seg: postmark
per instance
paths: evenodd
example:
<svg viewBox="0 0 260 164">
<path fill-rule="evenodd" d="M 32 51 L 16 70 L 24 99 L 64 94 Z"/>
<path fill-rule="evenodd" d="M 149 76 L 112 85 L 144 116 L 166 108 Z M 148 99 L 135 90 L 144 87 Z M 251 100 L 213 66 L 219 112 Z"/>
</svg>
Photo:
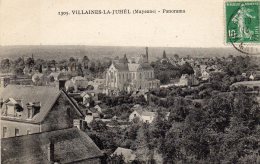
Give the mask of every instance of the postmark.
<svg viewBox="0 0 260 164">
<path fill-rule="evenodd" d="M 255 54 L 253 55 L 260 54 L 259 44 L 260 46 L 260 36 L 259 32 L 260 24 L 260 20 L 259 16 L 260 10 L 260 1 L 227 1 L 226 0 L 225 5 L 226 35 L 226 43 L 228 44 L 232 44 L 234 48 L 243 53 L 248 54 Z"/>
</svg>

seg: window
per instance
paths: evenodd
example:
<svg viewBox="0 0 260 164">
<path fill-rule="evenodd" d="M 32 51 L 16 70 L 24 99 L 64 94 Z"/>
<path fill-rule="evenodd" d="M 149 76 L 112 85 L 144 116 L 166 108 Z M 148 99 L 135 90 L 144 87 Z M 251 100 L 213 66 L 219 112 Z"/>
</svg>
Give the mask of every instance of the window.
<svg viewBox="0 0 260 164">
<path fill-rule="evenodd" d="M 3 138 L 7 137 L 7 127 L 3 127 Z"/>
<path fill-rule="evenodd" d="M 19 129 L 17 128 L 15 128 L 15 136 L 19 136 Z"/>
<path fill-rule="evenodd" d="M 31 134 L 30 130 L 27 130 L 27 135 Z"/>
<path fill-rule="evenodd" d="M 33 114 L 32 107 L 28 107 L 28 118 L 31 119 Z"/>
<path fill-rule="evenodd" d="M 134 114 L 134 117 L 136 117 L 136 114 Z"/>
</svg>

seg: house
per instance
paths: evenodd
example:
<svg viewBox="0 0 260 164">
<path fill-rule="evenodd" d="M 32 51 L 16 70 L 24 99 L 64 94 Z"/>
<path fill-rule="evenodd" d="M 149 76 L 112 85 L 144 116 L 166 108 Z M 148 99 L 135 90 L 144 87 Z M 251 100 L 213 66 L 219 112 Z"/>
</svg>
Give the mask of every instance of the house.
<svg viewBox="0 0 260 164">
<path fill-rule="evenodd" d="M 74 85 L 78 88 L 87 88 L 88 84 L 88 80 L 81 76 L 75 76 L 74 78 L 73 76 L 71 80 Z"/>
<path fill-rule="evenodd" d="M 130 163 L 134 161 L 135 159 L 136 161 L 136 156 L 133 150 L 120 147 L 119 147 L 114 151 L 115 152 L 111 154 L 111 158 L 112 157 L 116 155 L 118 156 L 122 155 L 123 158 L 125 163 Z"/>
<path fill-rule="evenodd" d="M 137 118 L 141 121 L 147 123 L 152 123 L 152 122 L 156 116 L 156 112 L 152 112 L 141 110 L 135 110 L 130 114 L 129 119 L 130 122 L 134 120 L 136 118 Z"/>
<path fill-rule="evenodd" d="M 83 92 L 79 95 L 82 97 L 83 101 L 82 103 L 87 106 L 89 106 L 90 99 L 91 100 L 97 101 L 98 99 L 98 94 L 103 92 L 100 90 L 87 90 Z"/>
<path fill-rule="evenodd" d="M 198 85 L 199 83 L 199 82 L 194 75 L 183 74 L 180 79 L 178 83 L 177 82 L 176 86 L 191 86 Z"/>
<path fill-rule="evenodd" d="M 60 74 L 61 76 L 61 72 L 51 72 L 48 76 L 49 79 L 53 78 L 55 80 L 53 81 L 58 81 L 59 79 Z"/>
<path fill-rule="evenodd" d="M 79 76 L 75 76 L 77 77 L 72 77 L 72 79 L 66 81 L 65 83 L 65 87 L 66 91 L 69 91 L 72 87 L 74 92 L 78 92 L 79 89 L 83 89 L 87 88 L 88 84 L 88 80 L 83 77 Z"/>
<path fill-rule="evenodd" d="M 94 90 L 97 90 L 102 89 L 100 90 L 104 89 L 104 88 L 106 81 L 105 79 L 101 79 L 98 78 L 94 79 L 94 80 L 92 84 L 94 88 Z"/>
<path fill-rule="evenodd" d="M 208 71 L 207 70 L 203 70 L 201 73 L 201 78 L 200 76 L 201 80 L 205 81 L 209 79 L 210 75 Z"/>
<path fill-rule="evenodd" d="M 85 120 L 88 124 L 94 120 L 99 119 L 101 118 L 101 114 L 103 114 L 97 110 L 99 109 L 93 108 L 89 108 L 86 112 Z"/>
<path fill-rule="evenodd" d="M 84 106 L 89 106 L 89 104 L 92 98 L 92 95 L 91 94 L 86 92 L 82 92 L 80 95 L 82 98 L 82 104 L 86 105 Z"/>
<path fill-rule="evenodd" d="M 100 164 L 102 159 L 103 154 L 100 150 L 88 135 L 84 132 L 75 127 L 64 129 L 37 133 L 24 136 L 5 138 L 1 139 L 1 163 L 5 164 L 14 163 L 26 164 L 30 163 L 39 164 L 68 163 L 77 163 L 96 164 Z"/>
<path fill-rule="evenodd" d="M 186 63 L 185 59 L 183 58 L 182 57 L 180 61 L 178 61 L 178 65 L 182 66 L 183 65 Z"/>
<path fill-rule="evenodd" d="M 138 118 L 140 121 L 148 123 L 152 123 L 155 118 L 157 117 L 158 113 L 156 112 L 151 112 L 146 109 L 144 109 L 141 105 L 137 104 L 135 105 L 134 105 L 132 109 L 133 109 L 133 111 L 129 116 L 129 120 L 130 122 L 134 120 L 136 118 Z M 164 115 L 165 115 L 165 119 L 168 120 L 170 113 L 171 112 L 165 112 Z"/>
<path fill-rule="evenodd" d="M 241 76 L 246 77 L 247 77 L 247 73 L 243 72 L 241 75 Z"/>
<path fill-rule="evenodd" d="M 37 86 L 15 85 L 9 85 L 0 91 L 1 109 L 1 138 L 6 138 L 16 136 L 25 135 L 42 132 L 68 128 L 75 126 L 75 120 L 79 120 L 84 119 L 84 114 L 79 108 L 77 104 L 70 98 L 66 92 L 55 87 L 49 86 Z M 84 122 L 79 122 L 82 124 L 78 125 L 83 127 L 83 123 Z"/>
<path fill-rule="evenodd" d="M 44 74 L 40 73 L 35 73 L 34 75 L 33 73 L 32 79 L 33 83 L 36 83 L 40 81 L 41 82 L 42 82 L 44 78 Z"/>
<path fill-rule="evenodd" d="M 141 90 L 139 91 L 134 92 L 133 91 L 132 96 L 136 97 L 140 96 L 144 96 L 145 100 L 148 101 L 149 101 L 150 95 L 149 91 L 147 90 Z"/>
<path fill-rule="evenodd" d="M 252 73 L 251 74 L 249 77 L 250 80 L 260 80 L 260 71 L 256 71 Z"/>
<path fill-rule="evenodd" d="M 3 88 L 10 84 L 10 77 L 0 77 L 0 88 Z"/>
</svg>

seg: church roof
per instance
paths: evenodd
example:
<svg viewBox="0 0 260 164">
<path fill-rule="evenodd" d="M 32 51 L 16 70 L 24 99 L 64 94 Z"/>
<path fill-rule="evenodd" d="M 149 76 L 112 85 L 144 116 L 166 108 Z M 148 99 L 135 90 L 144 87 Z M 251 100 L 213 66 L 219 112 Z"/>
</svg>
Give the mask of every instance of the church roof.
<svg viewBox="0 0 260 164">
<path fill-rule="evenodd" d="M 129 69 L 128 70 L 128 65 L 124 63 L 114 63 L 115 68 L 121 71 L 128 71 Z"/>
<path fill-rule="evenodd" d="M 153 70 L 153 69 L 150 65 L 149 63 L 140 63 L 142 64 L 136 63 L 130 63 L 126 64 L 122 63 L 114 63 L 115 68 L 119 70 L 120 71 L 129 71 L 134 72 L 140 70 Z"/>
<path fill-rule="evenodd" d="M 142 63 L 140 64 L 143 70 L 149 70 L 153 69 L 151 65 L 148 63 Z"/>
</svg>

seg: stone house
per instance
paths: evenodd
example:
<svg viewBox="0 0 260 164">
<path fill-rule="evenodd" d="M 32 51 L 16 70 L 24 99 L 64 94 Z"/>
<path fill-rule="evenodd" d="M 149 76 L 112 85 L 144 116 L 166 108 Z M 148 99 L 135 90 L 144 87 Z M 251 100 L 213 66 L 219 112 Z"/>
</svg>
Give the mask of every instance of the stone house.
<svg viewBox="0 0 260 164">
<path fill-rule="evenodd" d="M 47 86 L 35 86 L 13 85 L 9 85 L 5 88 L 0 91 L 1 109 L 1 138 L 6 138 L 16 136 L 26 135 L 36 133 L 56 130 L 74 127 L 75 123 L 82 128 L 83 122 L 78 120 L 84 119 L 84 114 L 79 108 L 77 104 L 72 100 L 66 92 L 55 87 Z"/>
<path fill-rule="evenodd" d="M 134 111 L 130 114 L 129 119 L 130 122 L 134 120 L 136 118 L 137 118 L 141 121 L 147 123 L 152 123 L 152 122 L 156 116 L 156 112 L 152 112 L 139 110 L 136 110 Z"/>
<path fill-rule="evenodd" d="M 191 86 L 198 85 L 199 83 L 199 82 L 194 75 L 183 74 L 180 79 L 179 82 L 175 85 L 180 86 Z"/>
</svg>

